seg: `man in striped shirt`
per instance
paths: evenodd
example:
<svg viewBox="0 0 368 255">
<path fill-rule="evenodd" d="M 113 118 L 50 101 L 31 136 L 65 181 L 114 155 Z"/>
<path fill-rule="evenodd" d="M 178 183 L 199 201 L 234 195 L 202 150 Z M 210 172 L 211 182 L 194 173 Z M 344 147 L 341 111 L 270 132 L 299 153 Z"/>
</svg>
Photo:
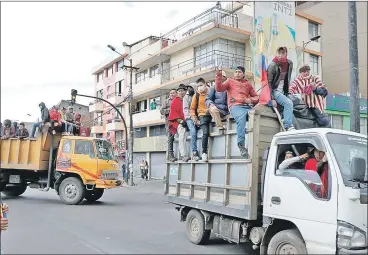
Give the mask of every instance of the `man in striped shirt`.
<svg viewBox="0 0 368 255">
<path fill-rule="evenodd" d="M 290 86 L 289 91 L 290 94 L 300 94 L 304 102 L 311 111 L 314 116 L 315 116 L 317 123 L 320 127 L 329 127 L 330 123 L 329 119 L 325 113 L 324 115 L 324 101 L 328 93 L 326 86 L 322 82 L 317 76 L 310 74 L 310 67 L 307 63 L 299 69 L 299 73 L 298 77 L 294 80 Z"/>
</svg>

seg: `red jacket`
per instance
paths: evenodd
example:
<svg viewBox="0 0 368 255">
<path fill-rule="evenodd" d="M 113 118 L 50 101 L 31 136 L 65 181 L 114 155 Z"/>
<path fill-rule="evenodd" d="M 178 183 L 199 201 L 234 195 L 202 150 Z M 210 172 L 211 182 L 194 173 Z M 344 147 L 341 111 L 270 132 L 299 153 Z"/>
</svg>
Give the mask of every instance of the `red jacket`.
<svg viewBox="0 0 368 255">
<path fill-rule="evenodd" d="M 170 111 L 169 115 L 168 120 L 169 131 L 174 135 L 177 133 L 177 129 L 179 125 L 178 120 L 177 122 L 178 119 L 185 120 L 183 109 L 183 99 L 179 97 L 175 97 L 177 98 L 174 98 L 170 106 Z"/>
<path fill-rule="evenodd" d="M 58 110 L 52 109 L 51 109 L 49 113 L 50 117 L 50 119 L 57 122 L 59 126 L 60 124 L 61 126 L 61 116 L 60 112 L 56 111 Z"/>
<path fill-rule="evenodd" d="M 74 117 L 75 120 L 74 121 L 76 125 L 81 125 L 81 114 L 77 113 L 75 113 L 75 119 Z"/>
<path fill-rule="evenodd" d="M 328 167 L 327 162 L 324 166 L 322 173 L 320 175 L 321 180 L 322 184 L 321 189 L 321 194 L 322 198 L 326 198 L 328 194 Z M 317 159 L 313 158 L 309 158 L 311 159 L 308 159 L 305 165 L 305 170 L 310 170 L 318 172 L 317 167 L 318 162 Z M 315 191 L 316 191 L 316 188 L 313 184 L 312 186 L 314 187 L 310 187 Z"/>
<path fill-rule="evenodd" d="M 250 103 L 255 105 L 259 102 L 259 97 L 256 92 L 254 88 L 250 82 L 244 79 L 239 81 L 231 78 L 227 79 L 223 84 L 222 81 L 222 73 L 217 73 L 216 78 L 215 86 L 217 92 L 223 92 L 227 91 L 228 105 L 229 109 L 234 105 L 246 105 Z"/>
</svg>

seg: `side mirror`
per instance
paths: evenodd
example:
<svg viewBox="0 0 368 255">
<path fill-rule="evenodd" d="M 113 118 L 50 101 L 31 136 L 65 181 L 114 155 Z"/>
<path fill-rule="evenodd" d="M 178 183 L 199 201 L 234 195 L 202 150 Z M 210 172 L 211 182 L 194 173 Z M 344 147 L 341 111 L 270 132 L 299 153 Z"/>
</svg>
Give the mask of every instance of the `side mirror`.
<svg viewBox="0 0 368 255">
<path fill-rule="evenodd" d="M 351 169 L 350 178 L 351 180 L 360 182 L 364 181 L 365 177 L 366 169 L 366 160 L 363 158 L 357 157 L 353 157 L 351 161 L 350 171 Z"/>
</svg>

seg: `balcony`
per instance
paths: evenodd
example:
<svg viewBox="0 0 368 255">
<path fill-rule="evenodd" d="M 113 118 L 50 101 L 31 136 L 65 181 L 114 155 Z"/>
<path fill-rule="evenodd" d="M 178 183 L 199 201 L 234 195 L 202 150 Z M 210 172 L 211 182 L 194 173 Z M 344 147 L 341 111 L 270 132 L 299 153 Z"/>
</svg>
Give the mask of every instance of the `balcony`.
<svg viewBox="0 0 368 255">
<path fill-rule="evenodd" d="M 120 97 L 118 94 L 114 92 L 114 93 L 109 94 L 107 97 L 108 97 L 107 99 L 111 104 L 116 105 L 120 103 L 124 100 L 124 97 L 120 95 Z M 109 104 L 108 107 L 110 107 Z"/>
<path fill-rule="evenodd" d="M 104 132 L 103 123 L 101 122 L 94 122 L 94 123 L 91 129 L 91 134 L 102 134 Z"/>
<path fill-rule="evenodd" d="M 89 106 L 89 112 L 92 113 L 99 113 L 104 111 L 103 102 L 98 100 L 94 100 L 96 101 L 90 103 Z"/>
<path fill-rule="evenodd" d="M 240 65 L 245 67 L 246 72 L 252 72 L 252 59 L 249 57 L 215 50 L 172 66 L 162 71 L 162 83 L 155 86 L 151 85 L 145 90 L 140 92 L 134 93 L 134 99 L 140 99 L 149 96 L 151 97 L 161 95 L 163 90 L 169 90 L 176 87 L 181 83 L 188 84 L 194 81 L 200 77 L 204 78 L 206 80 L 213 80 L 215 77 L 215 68 L 221 65 L 224 70 L 228 72 Z"/>
<path fill-rule="evenodd" d="M 160 84 L 161 82 L 161 76 L 162 75 L 158 74 L 153 77 L 146 79 L 137 83 L 133 85 L 133 94 L 138 93 L 140 93 L 146 90 L 149 90 L 152 86 L 156 86 Z"/>
<path fill-rule="evenodd" d="M 244 40 L 249 39 L 253 27 L 250 25 L 239 30 L 237 14 L 230 12 L 226 10 L 213 7 L 170 31 L 162 36 L 163 40 L 162 50 L 161 50 L 160 54 L 170 55 L 174 53 L 214 37 L 227 37 Z"/>
<path fill-rule="evenodd" d="M 157 64 L 158 63 L 165 61 L 169 59 L 169 56 L 160 54 L 157 54 L 160 52 L 162 43 L 161 38 L 157 38 L 157 41 L 142 47 L 141 49 L 136 52 L 132 54 L 131 58 L 132 58 L 133 65 L 137 67 L 141 70 L 147 69 L 149 67 Z"/>
<path fill-rule="evenodd" d="M 107 131 L 121 131 L 125 129 L 124 126 L 123 122 L 121 120 L 117 119 L 110 121 L 109 122 L 106 127 Z"/>
<path fill-rule="evenodd" d="M 165 123 L 165 119 L 162 116 L 159 109 L 155 109 L 157 110 L 150 110 L 143 112 L 133 114 L 133 123 L 134 127 L 137 127 L 156 124 L 163 124 Z"/>
</svg>

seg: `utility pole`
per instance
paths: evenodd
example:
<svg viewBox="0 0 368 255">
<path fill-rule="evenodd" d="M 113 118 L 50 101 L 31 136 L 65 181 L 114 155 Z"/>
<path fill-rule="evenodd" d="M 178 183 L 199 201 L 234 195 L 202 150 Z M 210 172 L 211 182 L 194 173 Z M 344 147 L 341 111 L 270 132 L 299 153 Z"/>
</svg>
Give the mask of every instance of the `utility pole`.
<svg viewBox="0 0 368 255">
<path fill-rule="evenodd" d="M 133 145 L 134 147 L 133 138 L 134 133 L 133 124 L 132 101 L 133 97 L 133 92 L 132 88 L 133 82 L 133 70 L 137 70 L 140 68 L 134 67 L 133 67 L 132 63 L 132 59 L 129 59 L 129 66 L 123 64 L 123 68 L 130 69 L 130 82 L 128 95 L 127 100 L 129 108 L 129 136 L 128 143 L 129 141 L 128 150 L 128 154 L 129 161 L 128 159 L 129 165 L 128 167 L 129 171 L 129 185 L 132 186 L 134 185 L 133 180 Z"/>
<path fill-rule="evenodd" d="M 359 87 L 359 81 L 358 58 L 358 54 L 357 31 L 357 25 L 356 2 L 354 1 L 348 1 L 348 25 L 349 47 L 349 62 L 350 84 L 350 130 L 354 132 L 360 133 L 360 110 Z"/>
</svg>

